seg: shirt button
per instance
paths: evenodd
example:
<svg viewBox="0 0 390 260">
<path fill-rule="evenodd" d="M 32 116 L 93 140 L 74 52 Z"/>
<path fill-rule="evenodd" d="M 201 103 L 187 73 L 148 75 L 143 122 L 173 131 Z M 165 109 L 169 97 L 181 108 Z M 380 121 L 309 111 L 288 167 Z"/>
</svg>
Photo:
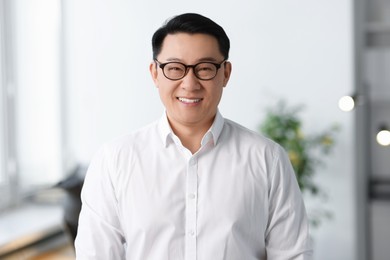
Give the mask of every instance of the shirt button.
<svg viewBox="0 0 390 260">
<path fill-rule="evenodd" d="M 190 165 L 192 166 L 196 164 L 196 160 L 194 159 L 190 159 L 189 164 Z"/>
<path fill-rule="evenodd" d="M 194 200 L 196 196 L 195 195 L 195 194 L 192 193 L 188 195 L 188 198 L 192 200 L 193 198 Z"/>
<path fill-rule="evenodd" d="M 195 237 L 195 233 L 194 230 L 190 230 L 189 233 L 189 235 L 193 237 L 194 235 Z"/>
</svg>

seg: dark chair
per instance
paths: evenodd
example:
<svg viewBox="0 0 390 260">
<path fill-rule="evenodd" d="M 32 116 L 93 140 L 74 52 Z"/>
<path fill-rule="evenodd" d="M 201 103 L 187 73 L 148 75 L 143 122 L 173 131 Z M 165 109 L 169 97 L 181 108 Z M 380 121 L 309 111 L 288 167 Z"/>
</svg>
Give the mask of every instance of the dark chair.
<svg viewBox="0 0 390 260">
<path fill-rule="evenodd" d="M 81 210 L 81 200 L 80 196 L 87 168 L 83 166 L 77 166 L 68 177 L 56 184 L 55 187 L 63 189 L 66 193 L 63 206 L 64 208 L 64 220 L 65 226 L 72 240 L 74 241 L 76 237 L 77 233 L 78 222 L 79 214 Z"/>
</svg>

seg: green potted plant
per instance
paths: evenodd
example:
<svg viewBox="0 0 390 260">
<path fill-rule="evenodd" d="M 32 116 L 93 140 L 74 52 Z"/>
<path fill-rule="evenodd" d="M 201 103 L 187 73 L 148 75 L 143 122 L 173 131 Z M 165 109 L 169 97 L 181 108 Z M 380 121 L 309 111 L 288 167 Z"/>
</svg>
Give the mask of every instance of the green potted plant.
<svg viewBox="0 0 390 260">
<path fill-rule="evenodd" d="M 326 199 L 326 194 L 315 182 L 313 178 L 319 167 L 324 166 L 324 157 L 329 154 L 334 146 L 335 136 L 338 130 L 338 126 L 334 125 L 320 133 L 309 135 L 303 132 L 303 123 L 299 113 L 304 109 L 302 105 L 289 107 L 286 102 L 282 100 L 277 103 L 276 107 L 269 108 L 263 121 L 260 126 L 260 132 L 271 139 L 275 141 L 285 148 L 294 169 L 299 186 L 304 195 L 308 194 L 319 198 L 323 200 Z M 322 219 L 331 217 L 331 213 L 324 209 L 318 208 L 308 212 L 311 224 L 315 226 L 319 225 Z"/>
</svg>

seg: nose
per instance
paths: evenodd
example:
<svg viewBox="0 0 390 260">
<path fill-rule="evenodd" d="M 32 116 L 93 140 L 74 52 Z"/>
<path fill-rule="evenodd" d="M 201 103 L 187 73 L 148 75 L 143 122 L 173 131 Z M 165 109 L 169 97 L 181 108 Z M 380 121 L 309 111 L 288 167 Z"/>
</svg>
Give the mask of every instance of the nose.
<svg viewBox="0 0 390 260">
<path fill-rule="evenodd" d="M 193 68 L 188 68 L 188 71 L 184 78 L 182 78 L 181 83 L 182 88 L 186 90 L 199 90 L 201 85 L 200 84 L 199 79 L 195 76 Z"/>
</svg>

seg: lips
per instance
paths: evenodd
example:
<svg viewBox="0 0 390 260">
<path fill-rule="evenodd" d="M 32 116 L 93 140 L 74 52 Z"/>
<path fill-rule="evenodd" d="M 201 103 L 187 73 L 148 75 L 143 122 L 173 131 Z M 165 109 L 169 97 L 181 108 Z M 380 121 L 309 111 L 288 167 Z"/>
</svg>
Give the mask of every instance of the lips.
<svg viewBox="0 0 390 260">
<path fill-rule="evenodd" d="M 200 98 L 190 98 L 178 97 L 177 99 L 182 102 L 185 103 L 191 104 L 198 103 L 204 99 Z"/>
</svg>

